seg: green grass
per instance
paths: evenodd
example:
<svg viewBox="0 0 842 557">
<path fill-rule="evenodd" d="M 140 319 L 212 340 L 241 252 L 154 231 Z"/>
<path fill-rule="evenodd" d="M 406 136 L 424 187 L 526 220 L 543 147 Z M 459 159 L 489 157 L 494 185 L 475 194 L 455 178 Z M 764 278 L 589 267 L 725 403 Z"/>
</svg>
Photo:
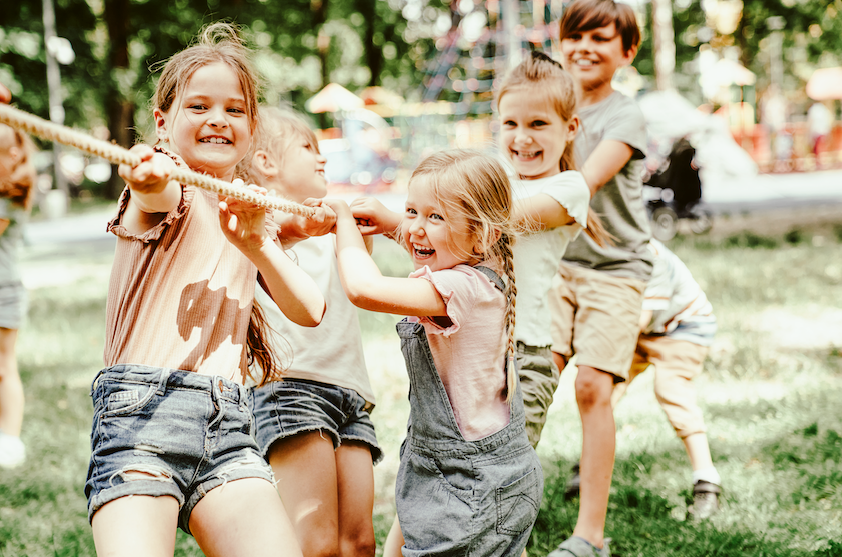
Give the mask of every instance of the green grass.
<svg viewBox="0 0 842 557">
<path fill-rule="evenodd" d="M 676 238 L 670 245 L 687 262 L 713 302 L 721 327 L 703 376 L 696 381 L 700 402 L 706 415 L 712 452 L 725 486 L 722 512 L 701 526 L 686 519 L 691 473 L 683 450 L 652 394 L 651 372 L 639 377 L 617 408 L 617 456 L 606 528 L 615 556 L 789 556 L 842 557 L 842 351 L 838 346 L 842 341 L 842 218 L 818 228 L 806 225 L 744 230 L 718 222 L 713 236 Z M 32 290 L 29 321 L 22 330 L 18 347 L 27 403 L 23 437 L 30 457 L 22 469 L 0 472 L 0 556 L 94 556 L 83 491 L 88 460 L 91 407 L 88 391 L 91 380 L 101 364 L 108 255 L 81 251 L 71 255 L 51 254 L 28 258 L 26 267 L 66 278 L 65 284 Z M 366 314 L 361 317 L 367 358 L 378 402 L 373 418 L 387 458 L 376 468 L 375 528 L 381 545 L 394 515 L 392 487 L 407 415 L 407 381 L 391 316 Z M 579 502 L 563 500 L 564 485 L 581 448 L 581 432 L 572 389 L 574 370 L 564 372 L 539 451 L 547 478 L 543 507 L 530 542 L 530 555 L 543 555 L 572 533 Z M 388 242 L 377 243 L 378 259 L 391 275 L 405 275 L 409 268 L 398 247 Z M 201 555 L 193 539 L 179 532 L 176 556 Z M 837 328 L 837 349 L 818 342 Z"/>
</svg>

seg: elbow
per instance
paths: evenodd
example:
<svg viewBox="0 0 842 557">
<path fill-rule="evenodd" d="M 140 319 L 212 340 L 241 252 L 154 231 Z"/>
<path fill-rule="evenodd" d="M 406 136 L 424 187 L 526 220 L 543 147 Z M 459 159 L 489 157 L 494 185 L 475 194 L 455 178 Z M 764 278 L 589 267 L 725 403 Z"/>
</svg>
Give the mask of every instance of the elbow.
<svg viewBox="0 0 842 557">
<path fill-rule="evenodd" d="M 352 284 L 345 284 L 344 286 L 346 294 L 349 300 L 355 306 L 362 309 L 370 310 L 372 305 L 371 303 L 373 299 L 371 285 L 367 283 L 360 283 L 359 282 Z"/>
<path fill-rule="evenodd" d="M 322 299 L 320 304 L 314 304 L 312 308 L 307 308 L 300 320 L 297 324 L 304 327 L 316 327 L 321 323 L 326 311 L 326 302 Z"/>
</svg>

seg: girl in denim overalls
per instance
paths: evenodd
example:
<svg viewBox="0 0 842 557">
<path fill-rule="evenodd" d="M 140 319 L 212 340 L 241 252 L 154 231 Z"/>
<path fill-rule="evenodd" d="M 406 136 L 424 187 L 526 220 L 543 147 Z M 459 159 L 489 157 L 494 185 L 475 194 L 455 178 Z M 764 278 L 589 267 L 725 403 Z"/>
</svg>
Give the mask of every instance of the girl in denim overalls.
<svg viewBox="0 0 842 557">
<path fill-rule="evenodd" d="M 342 283 L 351 301 L 363 309 L 410 316 L 397 325 L 410 379 L 410 419 L 396 484 L 397 513 L 405 541 L 403 555 L 518 556 L 525 546 L 538 511 L 543 488 L 542 470 L 525 432 L 522 399 L 514 361 L 514 309 L 516 292 L 511 247 L 513 235 L 510 223 L 511 191 L 505 172 L 496 160 L 475 151 L 452 151 L 433 154 L 420 164 L 411 176 L 405 213 L 398 224 L 393 215 L 371 200 L 357 204 L 354 212 L 342 202 L 330 202 L 337 214 L 337 255 Z M 416 269 L 408 279 L 383 277 L 366 251 L 357 221 L 365 232 L 392 232 L 409 251 Z"/>
</svg>

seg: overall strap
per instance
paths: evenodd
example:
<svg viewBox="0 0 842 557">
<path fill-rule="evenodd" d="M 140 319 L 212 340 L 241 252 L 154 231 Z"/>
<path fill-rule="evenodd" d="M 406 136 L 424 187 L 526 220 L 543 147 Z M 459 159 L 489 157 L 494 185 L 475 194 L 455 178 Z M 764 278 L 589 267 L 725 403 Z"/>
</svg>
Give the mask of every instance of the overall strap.
<svg viewBox="0 0 842 557">
<path fill-rule="evenodd" d="M 485 275 L 500 291 L 505 293 L 505 286 L 502 279 L 496 272 L 489 268 L 485 266 L 479 265 L 472 267 L 478 271 Z"/>
</svg>

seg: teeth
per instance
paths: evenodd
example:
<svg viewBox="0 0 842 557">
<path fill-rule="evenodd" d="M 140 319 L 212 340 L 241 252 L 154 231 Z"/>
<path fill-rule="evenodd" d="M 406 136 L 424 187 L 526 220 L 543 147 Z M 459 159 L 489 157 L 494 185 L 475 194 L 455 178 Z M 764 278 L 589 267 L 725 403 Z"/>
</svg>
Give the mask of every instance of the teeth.
<svg viewBox="0 0 842 557">
<path fill-rule="evenodd" d="M 230 141 L 224 138 L 215 137 L 212 137 L 208 138 L 204 138 L 199 141 L 204 142 L 216 144 L 226 144 L 230 143 Z"/>
<path fill-rule="evenodd" d="M 580 66 L 591 66 L 595 64 L 593 61 L 584 59 L 580 59 L 575 62 L 575 63 Z"/>
</svg>

